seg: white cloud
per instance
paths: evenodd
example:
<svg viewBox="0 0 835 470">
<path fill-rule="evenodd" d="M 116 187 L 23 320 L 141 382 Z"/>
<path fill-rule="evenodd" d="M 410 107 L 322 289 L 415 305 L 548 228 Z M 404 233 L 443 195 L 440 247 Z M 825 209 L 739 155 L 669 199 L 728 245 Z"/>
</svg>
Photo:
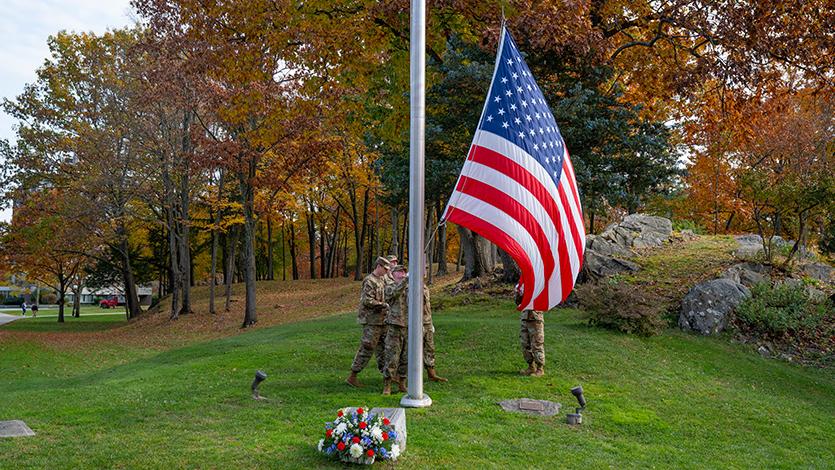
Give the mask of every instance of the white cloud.
<svg viewBox="0 0 835 470">
<path fill-rule="evenodd" d="M 0 97 L 13 98 L 21 92 L 25 84 L 34 81 L 36 77 L 36 69 L 41 66 L 49 54 L 47 43 L 48 37 L 62 30 L 73 31 L 90 31 L 101 33 L 108 29 L 123 27 L 133 23 L 129 0 L 1 0 L 0 5 L 0 66 Z M 0 111 L 0 139 L 14 140 L 14 122 L 11 117 Z M 11 211 L 0 211 L 0 220 L 8 220 Z"/>
</svg>

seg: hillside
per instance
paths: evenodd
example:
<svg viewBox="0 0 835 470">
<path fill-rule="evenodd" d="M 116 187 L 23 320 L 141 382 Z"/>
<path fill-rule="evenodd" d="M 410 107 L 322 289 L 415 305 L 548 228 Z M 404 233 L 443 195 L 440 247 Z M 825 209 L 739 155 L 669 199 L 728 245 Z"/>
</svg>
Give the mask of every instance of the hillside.
<svg viewBox="0 0 835 470">
<path fill-rule="evenodd" d="M 705 338 L 670 329 L 653 338 L 641 338 L 588 326 L 585 313 L 571 308 L 552 311 L 546 323 L 547 376 L 542 379 L 523 378 L 516 373 L 524 365 L 518 350 L 518 318 L 502 287 L 491 287 L 479 294 L 448 286 L 457 279 L 453 274 L 433 286 L 439 371 L 452 379 L 448 384 L 427 383 L 426 390 L 436 403 L 430 409 L 409 411 L 409 448 L 398 467 L 490 468 L 526 466 L 531 468 L 662 467 L 828 467 L 835 461 L 830 437 L 835 434 L 835 379 L 829 370 L 804 367 L 758 357 L 749 346 L 729 343 L 725 338 Z M 0 328 L 0 395 L 5 400 L 0 419 L 24 419 L 39 435 L 34 438 L 0 440 L 0 468 L 61 467 L 226 468 L 230 467 L 301 468 L 329 467 L 314 449 L 323 424 L 337 408 L 350 405 L 396 406 L 400 396 L 379 396 L 382 380 L 371 368 L 360 376 L 369 386 L 358 392 L 343 383 L 360 337 L 353 313 L 359 284 L 346 280 L 260 283 L 259 323 L 253 330 L 239 330 L 242 302 L 238 285 L 232 311 L 213 317 L 206 314 L 206 288 L 196 288 L 195 313 L 172 323 L 161 312 L 99 331 L 35 331 L 28 319 Z M 731 262 L 729 238 L 703 237 L 697 241 L 675 243 L 641 257 L 642 271 L 621 279 L 666 294 L 671 310 L 689 284 L 711 276 Z M 538 418 L 502 413 L 496 402 L 511 398 L 529 397 L 561 401 L 567 410 L 575 404 L 568 388 L 582 383 L 589 402 L 585 425 L 573 429 L 564 424 L 564 417 Z M 256 403 L 248 395 L 248 384 L 257 368 L 270 375 L 261 390 L 270 400 Z"/>
</svg>

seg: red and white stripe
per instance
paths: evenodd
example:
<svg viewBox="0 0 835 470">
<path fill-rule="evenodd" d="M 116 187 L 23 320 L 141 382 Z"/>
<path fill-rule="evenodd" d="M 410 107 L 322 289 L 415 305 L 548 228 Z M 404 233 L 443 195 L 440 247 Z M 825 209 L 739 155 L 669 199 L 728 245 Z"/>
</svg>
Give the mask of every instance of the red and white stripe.
<svg viewBox="0 0 835 470">
<path fill-rule="evenodd" d="M 582 211 L 575 175 L 566 149 L 560 178 L 557 184 L 541 164 L 523 149 L 512 142 L 490 132 L 477 131 L 461 174 L 444 215 L 444 219 L 475 231 L 508 253 L 518 264 L 522 274 L 521 282 L 524 287 L 524 294 L 519 310 L 549 310 L 565 300 L 571 291 L 582 265 L 585 242 L 585 235 Z"/>
</svg>

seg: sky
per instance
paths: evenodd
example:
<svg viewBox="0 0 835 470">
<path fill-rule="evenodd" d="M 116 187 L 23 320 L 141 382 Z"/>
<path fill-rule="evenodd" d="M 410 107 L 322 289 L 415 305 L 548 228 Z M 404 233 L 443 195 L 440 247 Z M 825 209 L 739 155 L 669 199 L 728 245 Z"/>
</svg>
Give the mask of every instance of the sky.
<svg viewBox="0 0 835 470">
<path fill-rule="evenodd" d="M 62 30 L 81 32 L 91 31 L 96 33 L 133 24 L 133 17 L 128 0 L 0 0 L 0 98 L 13 98 L 23 90 L 24 84 L 35 81 L 37 69 L 49 55 L 47 43 L 48 37 Z M 11 117 L 0 110 L 0 139 L 14 140 L 14 122 Z M 8 221 L 11 216 L 11 209 L 0 210 L 0 220 Z"/>
</svg>

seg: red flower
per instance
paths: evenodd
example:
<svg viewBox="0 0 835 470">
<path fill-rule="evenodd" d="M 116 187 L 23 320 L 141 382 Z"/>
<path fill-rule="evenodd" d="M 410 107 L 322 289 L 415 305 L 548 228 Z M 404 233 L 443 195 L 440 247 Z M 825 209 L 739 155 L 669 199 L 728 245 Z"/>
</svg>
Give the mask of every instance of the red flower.
<svg viewBox="0 0 835 470">
<path fill-rule="evenodd" d="M 374 455 L 374 451 L 372 449 L 368 449 L 367 454 L 369 457 L 373 457 Z"/>
<path fill-rule="evenodd" d="M 327 431 L 326 429 L 326 437 L 329 438 L 332 436 L 333 431 L 332 429 L 328 429 Z"/>
<path fill-rule="evenodd" d="M 345 448 L 346 447 L 344 443 L 340 441 L 337 445 L 337 449 L 340 451 L 343 451 Z"/>
<path fill-rule="evenodd" d="M 382 434 L 382 438 L 384 441 L 388 439 L 388 433 L 384 432 Z"/>
<path fill-rule="evenodd" d="M 386 425 L 390 425 L 390 422 L 388 418 L 383 418 L 383 424 Z"/>
<path fill-rule="evenodd" d="M 343 411 L 341 410 L 339 410 L 337 414 L 338 417 L 342 417 L 343 415 Z"/>
<path fill-rule="evenodd" d="M 358 416 L 359 415 L 363 414 L 363 408 L 357 408 L 356 412 L 357 412 Z"/>
<path fill-rule="evenodd" d="M 363 421 L 359 423 L 360 430 L 361 429 L 365 429 L 367 427 L 367 423 Z"/>
<path fill-rule="evenodd" d="M 355 435 L 352 439 L 352 443 L 358 443 L 360 442 L 360 438 L 356 436 Z"/>
</svg>

